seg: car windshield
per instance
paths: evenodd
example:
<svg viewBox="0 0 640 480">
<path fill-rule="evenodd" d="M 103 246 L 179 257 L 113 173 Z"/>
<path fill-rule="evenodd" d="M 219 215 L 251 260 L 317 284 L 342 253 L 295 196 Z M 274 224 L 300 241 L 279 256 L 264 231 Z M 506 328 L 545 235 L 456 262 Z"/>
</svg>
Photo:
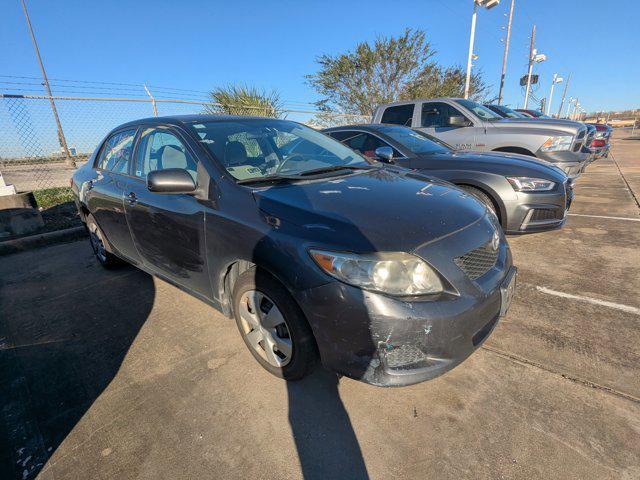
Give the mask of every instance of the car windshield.
<svg viewBox="0 0 640 480">
<path fill-rule="evenodd" d="M 405 147 L 415 154 L 449 153 L 452 149 L 443 142 L 425 134 L 420 133 L 409 128 L 400 126 L 387 126 L 379 127 L 379 131 Z"/>
<path fill-rule="evenodd" d="M 526 116 L 508 107 L 501 105 L 493 105 L 493 109 L 497 110 L 501 113 L 502 113 L 505 118 L 527 118 Z"/>
<path fill-rule="evenodd" d="M 457 99 L 456 102 L 467 109 L 471 111 L 478 117 L 482 119 L 489 120 L 499 120 L 503 118 L 499 115 L 488 108 L 476 102 L 469 100 L 461 99 Z"/>
<path fill-rule="evenodd" d="M 273 178 L 294 178 L 305 174 L 337 172 L 350 169 L 371 168 L 371 162 L 337 141 L 308 127 L 287 120 L 254 119 L 232 118 L 234 119 L 195 122 L 191 125 L 201 142 L 234 178 L 245 183 Z"/>
</svg>

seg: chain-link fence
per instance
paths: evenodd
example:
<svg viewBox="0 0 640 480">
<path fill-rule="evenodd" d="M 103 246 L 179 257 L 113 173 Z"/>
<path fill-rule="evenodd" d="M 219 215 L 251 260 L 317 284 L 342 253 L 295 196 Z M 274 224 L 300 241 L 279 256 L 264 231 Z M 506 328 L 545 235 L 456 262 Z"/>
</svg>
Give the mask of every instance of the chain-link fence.
<svg viewBox="0 0 640 480">
<path fill-rule="evenodd" d="M 184 100 L 120 98 L 53 97 L 56 105 L 69 154 L 62 148 L 48 96 L 0 94 L 0 170 L 7 184 L 13 184 L 18 191 L 29 191 L 69 185 L 69 179 L 76 167 L 81 165 L 93 151 L 99 142 L 111 129 L 125 122 L 154 115 L 201 114 L 218 106 L 214 103 Z M 320 128 L 337 125 L 369 122 L 371 117 L 319 111 L 315 110 L 286 109 L 282 112 L 285 118 Z M 258 108 L 254 114 L 259 115 L 263 114 Z"/>
</svg>

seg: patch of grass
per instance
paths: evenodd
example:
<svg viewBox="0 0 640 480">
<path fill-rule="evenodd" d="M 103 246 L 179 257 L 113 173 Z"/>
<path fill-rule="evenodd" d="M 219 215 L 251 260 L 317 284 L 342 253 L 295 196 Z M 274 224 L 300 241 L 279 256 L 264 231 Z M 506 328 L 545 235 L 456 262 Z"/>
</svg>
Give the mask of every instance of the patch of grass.
<svg viewBox="0 0 640 480">
<path fill-rule="evenodd" d="M 33 192 L 44 222 L 44 227 L 40 230 L 45 232 L 69 228 L 82 225 L 82 224 L 77 212 L 72 191 L 70 187 L 55 187 L 45 189 L 37 190 Z"/>
<path fill-rule="evenodd" d="M 71 188 L 67 187 L 55 187 L 46 189 L 36 190 L 33 192 L 38 205 L 42 210 L 49 209 L 49 208 L 69 202 L 73 202 L 73 196 Z"/>
</svg>

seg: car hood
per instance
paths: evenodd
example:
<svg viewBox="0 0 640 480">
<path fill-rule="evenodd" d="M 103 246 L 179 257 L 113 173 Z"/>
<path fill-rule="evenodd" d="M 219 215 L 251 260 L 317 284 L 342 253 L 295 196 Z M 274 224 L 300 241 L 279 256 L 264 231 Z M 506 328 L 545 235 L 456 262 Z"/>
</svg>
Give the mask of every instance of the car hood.
<svg viewBox="0 0 640 480">
<path fill-rule="evenodd" d="M 535 176 L 539 178 L 551 179 L 557 182 L 564 182 L 565 176 L 563 171 L 549 162 L 529 156 L 514 153 L 500 152 L 461 152 L 455 152 L 420 156 L 410 162 L 409 168 L 441 169 L 446 170 L 472 170 L 503 175 L 526 176 Z"/>
<path fill-rule="evenodd" d="M 330 244 L 335 247 L 361 252 L 372 251 L 400 251 L 411 252 L 423 244 L 447 235 L 471 225 L 486 215 L 486 208 L 475 199 L 453 185 L 402 169 L 383 168 L 375 170 L 320 180 L 308 181 L 257 189 L 253 193 L 256 202 L 263 213 L 271 217 L 269 223 L 277 225 L 292 224 L 303 230 L 300 234 L 308 241 Z"/>
<path fill-rule="evenodd" d="M 502 119 L 491 123 L 491 125 L 501 128 L 522 128 L 541 129 L 541 128 L 561 131 L 570 133 L 575 135 L 584 126 L 577 122 L 553 119 L 544 119 L 540 118 L 536 119 L 520 118 L 510 118 L 506 119 Z"/>
</svg>

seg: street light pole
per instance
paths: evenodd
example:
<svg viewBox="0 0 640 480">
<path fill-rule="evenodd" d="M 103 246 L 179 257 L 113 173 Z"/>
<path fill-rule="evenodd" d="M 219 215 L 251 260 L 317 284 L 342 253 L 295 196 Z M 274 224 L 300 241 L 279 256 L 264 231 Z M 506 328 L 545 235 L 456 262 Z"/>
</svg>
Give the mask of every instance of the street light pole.
<svg viewBox="0 0 640 480">
<path fill-rule="evenodd" d="M 529 56 L 528 72 L 524 103 L 524 109 L 527 109 L 528 103 L 528 99 L 530 91 L 531 83 L 531 79 L 534 60 L 534 45 L 535 39 L 536 25 L 533 25 L 531 37 Z"/>
<path fill-rule="evenodd" d="M 568 102 L 567 103 L 567 109 L 565 114 L 565 118 L 569 119 L 569 112 L 572 104 L 574 100 L 573 97 L 570 97 Z"/>
<path fill-rule="evenodd" d="M 20 0 L 34 47 L 43 78 L 43 82 L 47 92 L 53 114 L 57 127 L 57 133 L 59 142 L 64 154 L 66 157 L 66 164 L 72 167 L 76 166 L 74 161 L 71 156 L 62 128 L 61 124 L 52 94 L 49 83 L 42 60 L 27 10 L 24 0 Z"/>
<path fill-rule="evenodd" d="M 480 6 L 485 8 L 488 10 L 498 5 L 500 0 L 473 0 L 473 12 L 472 17 L 467 64 L 466 77 L 465 83 L 464 98 L 468 99 L 470 92 L 471 75 L 472 61 L 474 56 L 473 51 L 475 36 L 475 30 L 477 15 L 477 7 Z"/>
<path fill-rule="evenodd" d="M 505 81 L 507 61 L 509 46 L 512 22 L 514 7 L 515 0 L 511 0 L 509 16 L 507 30 L 507 34 L 505 44 L 505 49 L 503 57 L 503 61 L 499 92 L 497 103 L 501 105 L 503 97 L 504 81 Z"/>
<path fill-rule="evenodd" d="M 471 71 L 473 51 L 475 32 L 476 21 L 477 15 L 477 4 L 476 0 L 473 0 L 473 12 L 472 16 L 469 46 L 468 55 L 466 75 L 464 95 L 464 99 L 468 99 L 470 90 Z"/>
<path fill-rule="evenodd" d="M 558 118 L 562 117 L 561 116 L 562 109 L 564 105 L 565 100 L 568 88 L 571 78 L 572 74 L 570 72 L 569 74 L 563 90 L 563 93 L 560 105 L 558 111 Z"/>
<path fill-rule="evenodd" d="M 561 83 L 563 80 L 563 78 L 554 73 L 553 75 L 551 88 L 548 102 L 546 106 L 546 114 L 549 115 L 551 106 L 554 88 L 555 84 L 557 83 Z"/>
</svg>

